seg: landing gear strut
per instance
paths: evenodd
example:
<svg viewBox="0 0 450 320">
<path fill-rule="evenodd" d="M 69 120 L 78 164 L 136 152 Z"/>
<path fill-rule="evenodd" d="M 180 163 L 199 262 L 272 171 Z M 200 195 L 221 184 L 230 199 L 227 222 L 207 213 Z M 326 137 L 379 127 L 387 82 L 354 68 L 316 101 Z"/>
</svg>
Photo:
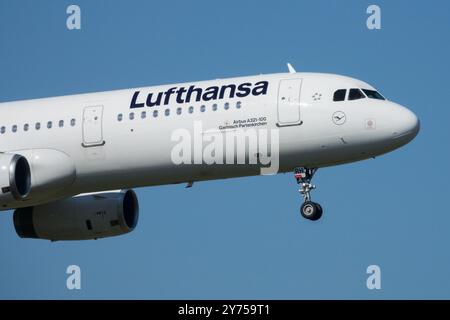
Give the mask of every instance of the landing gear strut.
<svg viewBox="0 0 450 320">
<path fill-rule="evenodd" d="M 303 197 L 304 201 L 300 209 L 300 212 L 303 217 L 310 220 L 315 221 L 320 219 L 322 215 L 323 211 L 321 205 L 312 201 L 311 202 L 311 197 L 310 192 L 317 187 L 311 183 L 312 178 L 317 170 L 317 168 L 309 168 L 301 167 L 295 169 L 294 174 L 298 184 L 301 186 L 299 190 Z"/>
</svg>

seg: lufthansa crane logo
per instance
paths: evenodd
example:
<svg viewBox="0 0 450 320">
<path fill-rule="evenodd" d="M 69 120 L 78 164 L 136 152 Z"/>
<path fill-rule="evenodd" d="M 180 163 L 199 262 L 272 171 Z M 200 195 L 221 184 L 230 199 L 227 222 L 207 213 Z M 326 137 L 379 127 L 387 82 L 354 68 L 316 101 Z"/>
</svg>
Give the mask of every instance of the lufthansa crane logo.
<svg viewBox="0 0 450 320">
<path fill-rule="evenodd" d="M 337 125 L 341 125 L 345 123 L 346 121 L 346 117 L 345 113 L 341 111 L 337 111 L 332 115 L 332 119 L 333 123 Z"/>
</svg>

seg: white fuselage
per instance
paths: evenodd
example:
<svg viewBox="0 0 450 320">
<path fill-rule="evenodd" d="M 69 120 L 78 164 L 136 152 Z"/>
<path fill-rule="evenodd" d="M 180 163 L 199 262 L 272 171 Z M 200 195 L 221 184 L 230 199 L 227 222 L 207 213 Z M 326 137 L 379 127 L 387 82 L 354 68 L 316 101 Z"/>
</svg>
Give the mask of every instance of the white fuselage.
<svg viewBox="0 0 450 320">
<path fill-rule="evenodd" d="M 409 142 L 418 133 L 419 125 L 417 117 L 407 109 L 392 102 L 367 97 L 353 100 L 348 99 L 349 89 L 356 88 L 374 90 L 371 86 L 358 80 L 336 75 L 306 73 L 285 73 L 180 84 L 4 103 L 0 104 L 0 152 L 19 153 L 34 149 L 50 149 L 66 155 L 73 164 L 76 174 L 72 183 L 50 199 L 38 197 L 12 207 L 35 205 L 78 194 L 97 191 L 255 175 L 260 173 L 260 164 L 175 164 L 171 156 L 174 147 L 173 132 L 183 128 L 194 135 L 194 123 L 201 123 L 203 130 L 223 134 L 239 127 L 260 130 L 279 130 L 279 172 L 290 171 L 299 166 L 315 168 L 366 159 L 391 151 Z M 340 89 L 347 89 L 345 101 L 333 101 L 333 94 Z M 191 92 L 190 101 L 186 103 L 187 91 L 191 86 L 202 91 Z M 234 94 L 229 86 L 223 90 L 223 86 L 236 85 Z"/>
</svg>

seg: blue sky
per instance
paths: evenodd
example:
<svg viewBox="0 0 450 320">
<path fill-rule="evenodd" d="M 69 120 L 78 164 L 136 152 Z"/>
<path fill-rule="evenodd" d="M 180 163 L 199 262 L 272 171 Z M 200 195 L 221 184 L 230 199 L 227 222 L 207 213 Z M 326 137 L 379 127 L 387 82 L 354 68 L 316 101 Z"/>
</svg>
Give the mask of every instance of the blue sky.
<svg viewBox="0 0 450 320">
<path fill-rule="evenodd" d="M 289 174 L 198 183 L 188 191 L 180 185 L 137 189 L 142 211 L 138 227 L 133 233 L 121 237 L 87 242 L 50 242 L 18 239 L 14 231 L 11 212 L 0 214 L 0 298 L 63 299 L 88 298 L 189 299 L 243 298 L 268 299 L 351 298 L 376 299 L 405 298 L 450 298 L 450 213 L 448 208 L 450 152 L 448 146 L 450 113 L 447 98 L 450 68 L 450 3 L 446 1 L 247 1 L 50 1 L 0 0 L 0 102 L 132 87 L 285 71 L 288 60 L 299 70 L 344 74 L 369 82 L 391 100 L 407 106 L 420 117 L 422 128 L 418 137 L 406 147 L 373 160 L 320 170 L 314 179 L 319 188 L 312 195 L 325 209 L 324 218 L 316 223 L 301 219 L 298 211 L 301 201 L 293 176 Z M 73 2 L 82 9 L 82 30 L 67 31 L 65 10 Z M 366 28 L 366 8 L 371 4 L 380 5 L 382 14 L 382 30 L 371 31 Z M 66 287 L 66 267 L 72 264 L 80 265 L 82 274 L 82 289 L 69 291 Z M 366 267 L 373 264 L 380 265 L 382 274 L 382 290 L 368 290 L 366 286 Z"/>
</svg>

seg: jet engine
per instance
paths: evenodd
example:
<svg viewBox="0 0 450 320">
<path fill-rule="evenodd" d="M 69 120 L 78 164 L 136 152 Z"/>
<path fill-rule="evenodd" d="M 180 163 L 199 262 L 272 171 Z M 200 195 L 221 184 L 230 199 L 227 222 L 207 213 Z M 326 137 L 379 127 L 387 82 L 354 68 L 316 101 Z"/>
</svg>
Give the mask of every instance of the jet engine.
<svg viewBox="0 0 450 320">
<path fill-rule="evenodd" d="M 0 186 L 1 190 L 0 197 L 0 204 L 4 204 L 25 199 L 29 194 L 31 187 L 31 173 L 29 164 L 26 158 L 20 155 L 16 154 L 0 153 Z"/>
<path fill-rule="evenodd" d="M 19 150 L 15 152 L 26 158 L 29 164 L 31 175 L 31 188 L 26 200 L 41 201 L 51 201 L 55 196 L 59 192 L 72 185 L 76 178 L 76 169 L 73 160 L 65 153 L 57 150 L 49 149 L 31 149 L 29 150 Z"/>
<path fill-rule="evenodd" d="M 18 235 L 22 238 L 27 238 L 46 239 L 54 241 L 61 240 L 86 240 L 117 236 L 133 231 L 138 223 L 139 206 L 135 192 L 131 190 L 124 190 L 119 192 L 108 192 L 102 193 L 86 194 L 37 206 L 16 209 L 13 218 L 15 229 Z"/>
<path fill-rule="evenodd" d="M 21 150 L 11 151 L 7 153 L 0 153 L 0 210 L 7 210 L 11 208 L 24 206 L 23 202 L 27 201 L 35 203 L 40 203 L 49 202 L 57 199 L 64 194 L 65 190 L 73 184 L 76 178 L 76 169 L 73 160 L 65 153 L 57 150 L 49 149 L 30 149 L 26 150 Z"/>
</svg>

